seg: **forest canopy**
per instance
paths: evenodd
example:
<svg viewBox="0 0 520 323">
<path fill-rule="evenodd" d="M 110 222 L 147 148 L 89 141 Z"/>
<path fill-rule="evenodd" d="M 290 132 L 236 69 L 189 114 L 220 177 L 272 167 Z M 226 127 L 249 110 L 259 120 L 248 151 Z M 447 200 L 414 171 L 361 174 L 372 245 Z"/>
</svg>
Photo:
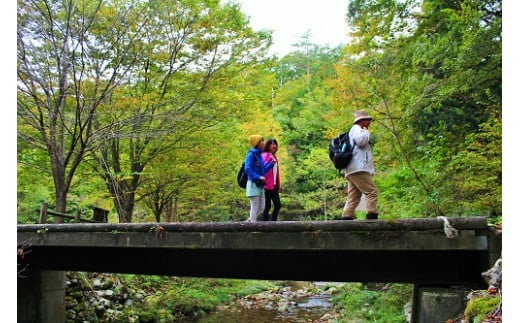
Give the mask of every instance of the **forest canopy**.
<svg viewBox="0 0 520 323">
<path fill-rule="evenodd" d="M 253 29 L 237 3 L 216 0 L 142 1 L 77 1 L 17 1 L 17 222 L 36 223 L 42 202 L 58 212 L 80 212 L 89 217 L 94 207 L 109 210 L 109 222 L 188 221 L 241 221 L 247 219 L 249 204 L 244 192 L 236 183 L 236 175 L 248 149 L 248 135 L 257 134 L 277 138 L 283 187 L 280 220 L 327 220 L 339 218 L 346 196 L 346 183 L 328 159 L 328 141 L 351 126 L 354 110 L 365 109 L 375 118 L 371 128 L 376 171 L 374 179 L 379 189 L 380 219 L 416 217 L 484 215 L 501 222 L 502 206 L 502 1 L 450 0 L 351 0 L 345 16 L 351 30 L 350 42 L 340 49 L 314 45 L 305 34 L 292 52 L 282 57 L 270 57 L 271 32 Z"/>
</svg>

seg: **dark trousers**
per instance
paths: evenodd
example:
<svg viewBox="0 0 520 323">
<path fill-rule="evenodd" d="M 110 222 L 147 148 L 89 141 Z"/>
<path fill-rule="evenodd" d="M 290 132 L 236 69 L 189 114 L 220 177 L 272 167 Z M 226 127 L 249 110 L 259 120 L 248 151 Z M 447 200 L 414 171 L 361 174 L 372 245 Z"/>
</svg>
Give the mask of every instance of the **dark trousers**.
<svg viewBox="0 0 520 323">
<path fill-rule="evenodd" d="M 277 219 L 279 212 L 281 208 L 281 204 L 279 192 L 278 190 L 270 190 L 266 189 L 264 190 L 265 194 L 265 207 L 263 213 L 263 220 L 266 221 L 277 221 Z M 271 201 L 273 205 L 273 211 L 271 217 L 271 219 L 269 219 L 269 212 L 271 208 Z"/>
</svg>

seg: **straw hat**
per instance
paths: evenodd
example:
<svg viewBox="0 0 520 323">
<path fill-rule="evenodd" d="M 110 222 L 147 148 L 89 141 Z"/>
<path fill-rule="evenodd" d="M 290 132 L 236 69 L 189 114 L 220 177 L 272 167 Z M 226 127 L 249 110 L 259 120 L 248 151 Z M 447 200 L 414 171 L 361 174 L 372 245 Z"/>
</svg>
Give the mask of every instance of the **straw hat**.
<svg viewBox="0 0 520 323">
<path fill-rule="evenodd" d="M 369 114 L 364 110 L 359 110 L 354 113 L 354 120 L 353 124 L 355 124 L 359 121 L 369 119 L 367 120 L 372 120 L 373 118 L 369 116 Z"/>
</svg>

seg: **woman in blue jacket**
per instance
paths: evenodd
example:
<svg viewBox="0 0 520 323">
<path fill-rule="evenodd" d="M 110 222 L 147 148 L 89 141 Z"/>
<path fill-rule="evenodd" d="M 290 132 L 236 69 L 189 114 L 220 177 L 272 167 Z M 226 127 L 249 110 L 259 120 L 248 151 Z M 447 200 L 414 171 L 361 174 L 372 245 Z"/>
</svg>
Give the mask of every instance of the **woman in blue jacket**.
<svg viewBox="0 0 520 323">
<path fill-rule="evenodd" d="M 265 179 L 265 173 L 273 167 L 276 161 L 270 160 L 264 164 L 262 157 L 262 151 L 264 147 L 264 138 L 260 135 L 251 135 L 249 138 L 249 142 L 252 148 L 250 148 L 246 156 L 244 170 L 248 177 L 248 181 L 246 187 L 246 195 L 250 200 L 250 212 L 248 222 L 256 222 L 259 215 L 263 212 L 265 205 L 265 195 L 264 191 Z"/>
</svg>

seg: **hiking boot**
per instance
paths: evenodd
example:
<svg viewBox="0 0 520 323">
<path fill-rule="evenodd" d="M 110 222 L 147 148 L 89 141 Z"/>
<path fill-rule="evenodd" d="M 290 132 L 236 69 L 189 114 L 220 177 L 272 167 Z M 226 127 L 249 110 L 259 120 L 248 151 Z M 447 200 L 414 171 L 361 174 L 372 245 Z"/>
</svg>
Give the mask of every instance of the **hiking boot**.
<svg viewBox="0 0 520 323">
<path fill-rule="evenodd" d="M 369 220 L 374 220 L 378 219 L 378 213 L 369 213 L 367 214 L 366 215 L 366 219 Z"/>
</svg>

